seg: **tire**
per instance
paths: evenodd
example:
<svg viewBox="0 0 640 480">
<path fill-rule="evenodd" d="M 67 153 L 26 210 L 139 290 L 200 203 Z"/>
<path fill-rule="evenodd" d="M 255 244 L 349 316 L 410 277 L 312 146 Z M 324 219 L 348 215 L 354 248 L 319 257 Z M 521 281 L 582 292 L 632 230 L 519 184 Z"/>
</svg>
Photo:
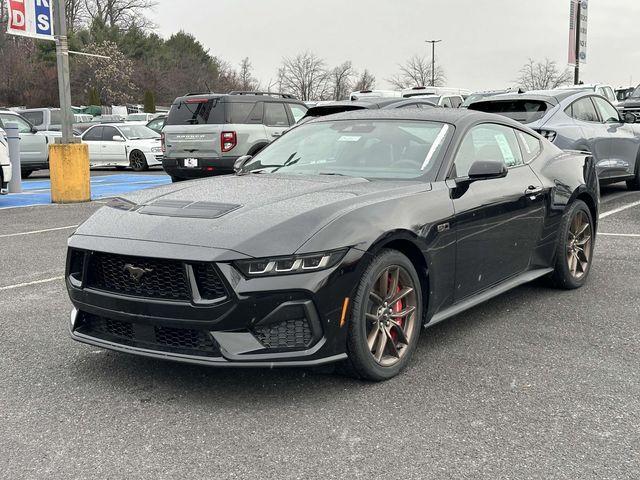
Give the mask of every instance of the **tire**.
<svg viewBox="0 0 640 480">
<path fill-rule="evenodd" d="M 178 177 L 172 176 L 170 176 L 171 178 L 172 183 L 176 183 L 184 181 L 184 179 Z"/>
<path fill-rule="evenodd" d="M 143 152 L 139 150 L 133 150 L 130 154 L 129 158 L 130 160 L 130 166 L 134 171 L 139 172 L 148 170 L 149 168 L 146 158 Z"/>
<path fill-rule="evenodd" d="M 29 178 L 33 172 L 33 170 L 21 170 L 21 178 L 24 179 Z"/>
<path fill-rule="evenodd" d="M 586 281 L 592 266 L 595 235 L 594 222 L 590 210 L 582 200 L 576 200 L 567 211 L 562 219 L 558 234 L 554 271 L 550 278 L 553 285 L 558 288 L 569 290 L 582 287 Z M 588 224 L 585 229 L 584 224 Z"/>
<path fill-rule="evenodd" d="M 372 381 L 383 381 L 398 375 L 407 365 L 417 346 L 421 325 L 423 311 L 421 282 L 415 268 L 408 258 L 396 250 L 382 250 L 372 261 L 363 274 L 353 301 L 347 336 L 347 352 L 348 358 L 341 367 L 342 371 L 356 377 Z M 393 297 L 402 299 L 397 302 L 393 302 Z"/>
</svg>

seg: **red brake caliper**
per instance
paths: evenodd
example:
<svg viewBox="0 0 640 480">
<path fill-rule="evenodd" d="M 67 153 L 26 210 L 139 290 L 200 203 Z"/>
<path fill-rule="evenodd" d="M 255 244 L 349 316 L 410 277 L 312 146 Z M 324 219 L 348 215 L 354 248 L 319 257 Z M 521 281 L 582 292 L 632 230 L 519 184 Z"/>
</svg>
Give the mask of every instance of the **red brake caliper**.
<svg viewBox="0 0 640 480">
<path fill-rule="evenodd" d="M 397 313 L 401 312 L 403 308 L 403 304 L 402 300 L 399 300 L 396 304 L 392 306 L 393 312 Z M 397 342 L 397 333 L 396 331 L 392 329 L 391 332 L 391 336 L 394 342 Z M 396 318 L 395 321 L 401 326 L 402 326 L 404 319 L 400 318 Z M 400 285 L 398 285 L 397 289 L 397 293 L 399 293 L 402 289 Z"/>
</svg>

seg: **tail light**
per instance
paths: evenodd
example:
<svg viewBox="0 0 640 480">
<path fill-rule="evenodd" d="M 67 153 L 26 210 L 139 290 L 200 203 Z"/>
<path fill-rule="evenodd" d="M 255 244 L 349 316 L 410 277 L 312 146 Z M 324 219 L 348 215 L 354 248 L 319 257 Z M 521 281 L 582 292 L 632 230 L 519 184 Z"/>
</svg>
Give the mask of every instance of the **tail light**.
<svg viewBox="0 0 640 480">
<path fill-rule="evenodd" d="M 222 152 L 228 152 L 232 150 L 237 144 L 237 136 L 235 131 L 230 131 L 226 132 L 221 132 L 221 148 Z"/>
<path fill-rule="evenodd" d="M 161 151 L 164 153 L 166 153 L 166 149 L 165 134 L 163 133 L 161 133 Z"/>
<path fill-rule="evenodd" d="M 539 130 L 538 132 L 545 138 L 550 142 L 553 143 L 556 138 L 557 134 L 555 131 L 547 130 Z"/>
</svg>

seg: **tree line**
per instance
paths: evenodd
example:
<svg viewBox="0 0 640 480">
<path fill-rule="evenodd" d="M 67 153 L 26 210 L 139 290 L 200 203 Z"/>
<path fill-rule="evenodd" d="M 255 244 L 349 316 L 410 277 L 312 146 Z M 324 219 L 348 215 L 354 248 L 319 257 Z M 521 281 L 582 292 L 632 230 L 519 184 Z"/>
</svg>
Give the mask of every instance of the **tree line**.
<svg viewBox="0 0 640 480">
<path fill-rule="evenodd" d="M 152 0 L 66 0 L 70 50 L 101 55 L 109 58 L 70 55 L 72 98 L 73 105 L 104 105 L 134 103 L 169 105 L 176 96 L 191 92 L 228 92 L 234 90 L 249 91 L 259 89 L 290 93 L 302 100 L 348 100 L 350 91 L 376 88 L 376 76 L 369 70 L 357 71 L 349 60 L 333 68 L 324 59 L 309 51 L 283 59 L 273 78 L 266 82 L 255 78 L 250 58 L 245 58 L 236 66 L 213 54 L 191 34 L 181 31 L 165 39 L 158 35 L 145 13 L 157 4 Z M 6 35 L 7 0 L 0 0 L 0 106 L 56 106 L 58 102 L 55 43 Z M 432 76 L 430 59 L 414 55 L 398 67 L 398 74 L 385 80 L 396 89 L 430 85 Z M 530 61 L 521 72 L 521 82 L 538 87 L 545 82 L 551 84 L 566 80 L 552 62 L 540 63 Z M 435 85 L 444 85 L 446 81 L 445 71 L 436 64 Z"/>
</svg>

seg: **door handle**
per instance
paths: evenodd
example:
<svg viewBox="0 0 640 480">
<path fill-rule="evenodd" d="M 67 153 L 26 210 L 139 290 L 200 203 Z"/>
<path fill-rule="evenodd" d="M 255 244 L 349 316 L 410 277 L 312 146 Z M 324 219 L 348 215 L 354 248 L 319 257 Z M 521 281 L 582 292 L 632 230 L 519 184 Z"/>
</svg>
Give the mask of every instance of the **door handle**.
<svg viewBox="0 0 640 480">
<path fill-rule="evenodd" d="M 542 187 L 530 186 L 525 190 L 525 195 L 528 196 L 535 197 L 539 195 L 544 191 Z"/>
</svg>

